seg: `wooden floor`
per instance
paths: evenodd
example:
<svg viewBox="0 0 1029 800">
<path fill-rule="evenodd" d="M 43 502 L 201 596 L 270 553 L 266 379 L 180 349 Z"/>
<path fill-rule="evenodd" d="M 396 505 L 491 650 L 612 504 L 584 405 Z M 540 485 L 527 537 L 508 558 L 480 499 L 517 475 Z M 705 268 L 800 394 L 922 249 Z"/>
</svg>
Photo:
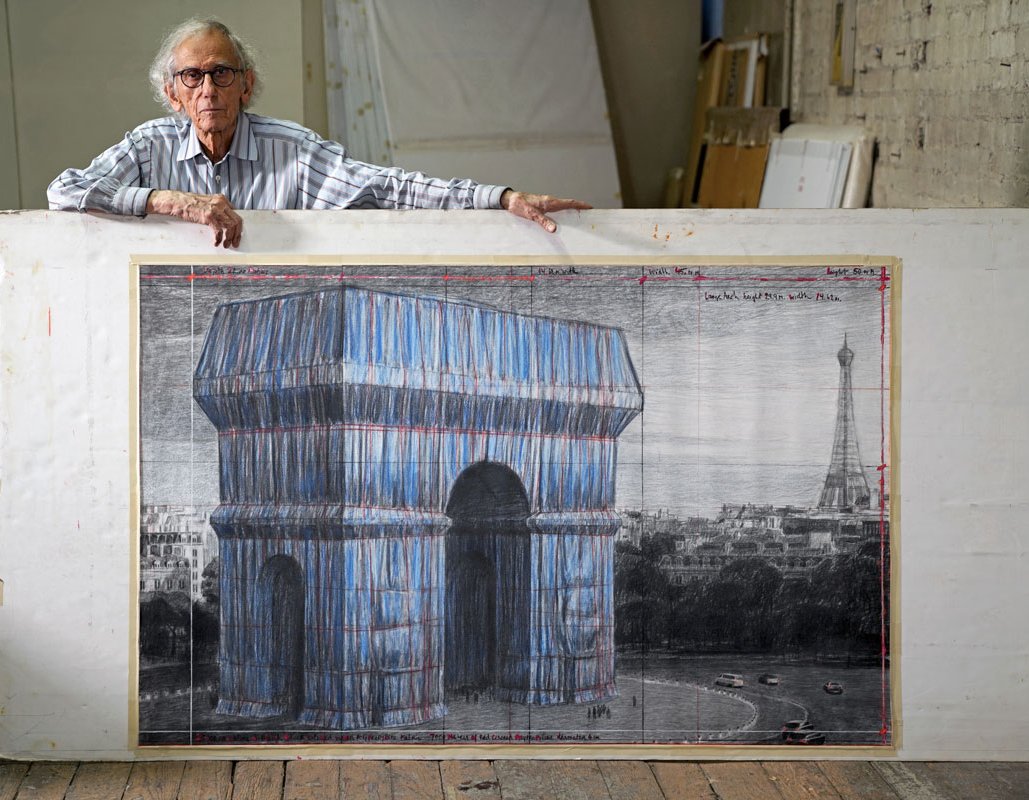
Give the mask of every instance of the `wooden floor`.
<svg viewBox="0 0 1029 800">
<path fill-rule="evenodd" d="M 701 798 L 705 800 L 782 800 L 824 798 L 839 800 L 956 800 L 960 798 L 1019 800 L 1029 799 L 1029 763 L 816 762 L 482 761 L 211 761 L 114 763 L 0 762 L 0 800 L 350 800 L 354 798 L 381 800 L 421 800 L 499 798 L 506 800 L 548 798 L 595 800 L 664 800 L 668 798 Z"/>
</svg>

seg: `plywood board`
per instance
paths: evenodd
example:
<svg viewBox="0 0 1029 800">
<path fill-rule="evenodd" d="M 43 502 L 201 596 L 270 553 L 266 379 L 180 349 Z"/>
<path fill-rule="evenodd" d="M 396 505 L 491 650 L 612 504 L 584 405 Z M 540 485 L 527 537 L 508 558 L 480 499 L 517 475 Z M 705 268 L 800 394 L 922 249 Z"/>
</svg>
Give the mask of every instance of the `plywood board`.
<svg viewBox="0 0 1029 800">
<path fill-rule="evenodd" d="M 761 195 L 766 163 L 769 150 L 769 145 L 746 146 L 717 144 L 708 144 L 702 173 L 699 205 L 703 208 L 756 208 Z"/>
</svg>

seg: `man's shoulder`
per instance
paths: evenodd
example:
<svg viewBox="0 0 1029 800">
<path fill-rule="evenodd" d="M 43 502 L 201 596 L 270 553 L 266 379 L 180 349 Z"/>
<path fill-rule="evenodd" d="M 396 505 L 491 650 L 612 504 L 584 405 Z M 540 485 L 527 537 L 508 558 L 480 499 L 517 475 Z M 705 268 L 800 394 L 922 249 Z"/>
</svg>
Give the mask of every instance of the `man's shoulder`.
<svg viewBox="0 0 1029 800">
<path fill-rule="evenodd" d="M 268 139 L 291 142 L 299 147 L 315 152 L 328 150 L 343 152 L 343 147 L 339 143 L 323 138 L 320 134 L 293 121 L 264 116 L 246 112 L 251 131 L 256 139 Z"/>
<path fill-rule="evenodd" d="M 150 138 L 166 136 L 178 137 L 186 124 L 185 120 L 175 116 L 169 116 L 145 121 L 127 134 L 134 138 Z"/>
<path fill-rule="evenodd" d="M 293 121 L 265 116 L 246 112 L 253 134 L 258 137 L 279 138 L 300 141 L 311 139 L 316 140 L 320 138 L 315 132 Z"/>
</svg>

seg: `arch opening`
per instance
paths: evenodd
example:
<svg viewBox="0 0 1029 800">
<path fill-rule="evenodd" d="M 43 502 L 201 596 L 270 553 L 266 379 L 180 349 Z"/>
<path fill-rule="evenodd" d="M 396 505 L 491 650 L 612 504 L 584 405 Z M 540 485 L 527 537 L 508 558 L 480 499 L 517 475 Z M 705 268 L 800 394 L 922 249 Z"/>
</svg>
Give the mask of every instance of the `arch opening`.
<svg viewBox="0 0 1029 800">
<path fill-rule="evenodd" d="M 289 556 L 279 555 L 268 559 L 261 570 L 260 583 L 260 598 L 270 635 L 267 639 L 271 701 L 282 708 L 286 717 L 293 719 L 298 717 L 304 706 L 304 610 L 305 602 L 302 570 L 297 561 Z"/>
<path fill-rule="evenodd" d="M 510 689 L 525 682 L 518 677 L 519 654 L 527 653 L 524 630 L 528 611 L 528 586 L 523 578 L 528 576 L 530 547 L 527 524 L 530 508 L 524 486 L 516 473 L 501 463 L 484 461 L 469 466 L 456 479 L 445 511 L 452 521 L 445 547 L 446 573 L 444 683 L 447 690 L 477 695 L 502 686 Z"/>
</svg>

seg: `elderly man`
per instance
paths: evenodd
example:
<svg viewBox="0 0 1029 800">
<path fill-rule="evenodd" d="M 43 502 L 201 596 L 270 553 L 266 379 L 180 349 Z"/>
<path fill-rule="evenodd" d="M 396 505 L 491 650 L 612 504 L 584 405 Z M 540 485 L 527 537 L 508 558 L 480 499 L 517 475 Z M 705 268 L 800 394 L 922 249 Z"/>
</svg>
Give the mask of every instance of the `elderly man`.
<svg viewBox="0 0 1029 800">
<path fill-rule="evenodd" d="M 468 180 L 443 181 L 417 173 L 366 164 L 350 158 L 344 147 L 292 122 L 255 115 L 245 111 L 260 90 L 260 76 L 247 46 L 223 24 L 214 20 L 188 20 L 167 36 L 152 66 L 150 76 L 156 97 L 177 115 L 143 123 L 83 170 L 67 169 L 47 189 L 51 209 L 94 210 L 127 215 L 164 214 L 211 227 L 216 246 L 237 247 L 244 224 L 235 209 L 432 208 L 503 208 L 555 232 L 556 224 L 546 213 L 566 209 L 588 209 L 589 205 L 580 201 L 524 193 Z"/>
</svg>

